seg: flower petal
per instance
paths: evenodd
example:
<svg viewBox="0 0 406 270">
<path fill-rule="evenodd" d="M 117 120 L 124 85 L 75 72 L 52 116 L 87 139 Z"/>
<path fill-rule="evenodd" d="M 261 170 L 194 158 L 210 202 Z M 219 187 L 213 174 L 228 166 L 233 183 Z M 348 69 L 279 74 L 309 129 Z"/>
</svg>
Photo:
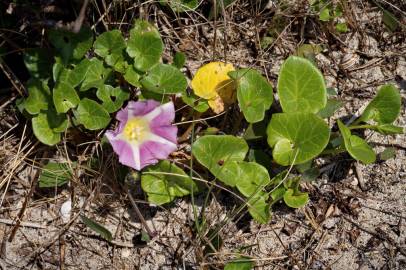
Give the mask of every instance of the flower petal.
<svg viewBox="0 0 406 270">
<path fill-rule="evenodd" d="M 153 100 L 147 100 L 145 101 L 139 101 L 135 102 L 133 101 L 129 101 L 127 106 L 123 109 L 118 112 L 116 116 L 117 119 L 122 122 L 127 122 L 129 118 L 129 117 L 140 116 L 144 115 L 152 111 L 156 108 L 160 106 L 160 102 Z"/>
<path fill-rule="evenodd" d="M 166 159 L 169 155 L 170 153 L 174 152 L 177 148 L 176 144 L 163 144 L 158 142 L 152 141 L 148 141 L 141 145 L 140 150 L 141 164 L 141 168 L 142 168 L 149 165 L 156 164 L 159 160 Z"/>
<path fill-rule="evenodd" d="M 131 167 L 137 170 L 141 170 L 140 157 L 140 150 L 138 146 L 139 145 L 133 145 L 119 138 L 120 136 L 111 131 L 106 131 L 106 136 L 108 139 L 113 148 L 114 152 L 119 156 L 119 162 L 124 165 Z"/>
</svg>

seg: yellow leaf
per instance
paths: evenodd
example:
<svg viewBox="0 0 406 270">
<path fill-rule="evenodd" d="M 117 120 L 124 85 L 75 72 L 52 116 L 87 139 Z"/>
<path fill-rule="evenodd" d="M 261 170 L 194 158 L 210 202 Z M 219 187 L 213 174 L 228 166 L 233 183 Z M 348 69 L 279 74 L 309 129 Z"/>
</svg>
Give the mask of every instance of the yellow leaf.
<svg viewBox="0 0 406 270">
<path fill-rule="evenodd" d="M 211 62 L 199 68 L 194 77 L 191 83 L 191 86 L 195 94 L 198 96 L 208 100 L 208 104 L 216 114 L 223 112 L 226 105 L 232 104 L 235 100 L 235 94 L 236 86 L 233 80 L 228 76 L 228 72 L 233 71 L 234 69 L 233 65 L 220 62 Z"/>
</svg>

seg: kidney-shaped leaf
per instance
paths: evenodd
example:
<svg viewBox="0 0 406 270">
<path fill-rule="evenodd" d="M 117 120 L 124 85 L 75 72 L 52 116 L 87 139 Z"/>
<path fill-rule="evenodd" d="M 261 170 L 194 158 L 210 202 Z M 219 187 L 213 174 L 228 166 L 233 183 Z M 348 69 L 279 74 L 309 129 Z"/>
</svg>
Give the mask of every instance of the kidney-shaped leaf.
<svg viewBox="0 0 406 270">
<path fill-rule="evenodd" d="M 41 81 L 37 79 L 30 79 L 27 84 L 28 93 L 28 97 L 24 101 L 23 105 L 26 111 L 32 115 L 40 113 L 41 110 L 47 110 L 48 106 L 51 99 L 51 94 L 48 86 L 46 81 Z"/>
<path fill-rule="evenodd" d="M 161 39 L 160 35 L 158 31 L 153 25 L 148 22 L 144 20 L 136 20 L 134 27 L 130 32 L 130 37 L 128 41 L 127 53 L 128 53 L 130 57 L 134 58 L 134 64 L 135 68 L 141 71 L 146 71 L 159 62 L 161 55 L 163 51 L 163 43 Z"/>
<path fill-rule="evenodd" d="M 106 127 L 110 121 L 110 116 L 107 110 L 103 108 L 100 104 L 95 101 L 85 98 L 80 101 L 80 102 L 76 110 L 74 110 L 74 114 L 79 123 L 84 125 L 84 127 L 90 130 L 97 130 Z"/>
<path fill-rule="evenodd" d="M 208 135 L 200 138 L 194 143 L 192 148 L 192 152 L 196 159 L 203 165 L 210 170 L 211 173 L 217 177 L 220 175 L 224 164 L 228 162 L 235 161 L 243 161 L 248 151 L 248 146 L 244 139 L 236 137 L 229 135 Z"/>
<path fill-rule="evenodd" d="M 230 72 L 229 74 L 237 83 L 237 96 L 239 104 L 246 120 L 250 123 L 254 123 L 263 120 L 266 110 L 268 110 L 271 105 L 273 101 L 273 96 L 272 87 L 269 83 L 258 71 L 251 69 L 239 69 L 241 70 Z"/>
<path fill-rule="evenodd" d="M 395 86 L 389 84 L 383 86 L 379 89 L 377 94 L 375 98 L 370 102 L 366 108 L 358 121 L 364 121 L 373 120 L 381 124 L 389 124 L 393 122 L 398 116 L 400 112 L 401 103 L 401 99 L 399 91 Z"/>
<path fill-rule="evenodd" d="M 284 202 L 290 207 L 295 208 L 299 208 L 305 206 L 309 199 L 308 193 L 305 193 L 297 191 L 295 193 L 295 190 L 290 188 L 288 189 L 287 189 L 283 196 Z"/>
<path fill-rule="evenodd" d="M 327 98 L 326 88 L 324 79 L 321 73 L 309 60 L 295 56 L 290 56 L 282 65 L 278 80 L 278 93 L 283 111 L 288 113 L 293 112 L 310 112 L 315 113 L 326 106 Z"/>
<path fill-rule="evenodd" d="M 53 145 L 57 144 L 60 140 L 61 136 L 60 137 L 60 132 L 57 132 L 52 129 L 49 117 L 50 115 L 46 113 L 42 112 L 35 116 L 32 120 L 32 126 L 34 134 L 38 140 L 47 145 Z"/>
<path fill-rule="evenodd" d="M 330 134 L 330 130 L 327 124 L 319 117 L 311 113 L 279 113 L 271 115 L 273 116 L 267 128 L 268 142 L 273 149 L 273 157 L 277 163 L 282 165 L 299 164 L 307 161 L 315 157 L 323 151 L 328 142 Z"/>
<path fill-rule="evenodd" d="M 185 91 L 187 87 L 187 81 L 185 77 L 181 71 L 175 67 L 171 65 L 163 64 L 157 64 L 148 71 L 145 77 L 143 77 L 140 81 L 142 85 L 146 90 L 161 94 L 171 94 L 180 93 Z"/>
<path fill-rule="evenodd" d="M 224 163 L 223 168 L 221 172 L 218 176 L 219 180 L 232 187 L 236 186 L 239 191 L 246 197 L 253 196 L 253 195 L 262 191 L 265 186 L 270 183 L 270 178 L 267 169 L 259 164 L 254 162 L 236 161 L 232 161 Z"/>
<path fill-rule="evenodd" d="M 126 91 L 122 90 L 119 86 L 115 88 L 109 85 L 104 85 L 98 89 L 96 93 L 97 97 L 103 102 L 102 105 L 106 110 L 110 113 L 114 112 L 121 108 L 124 102 L 129 98 L 130 94 Z"/>
<path fill-rule="evenodd" d="M 92 58 L 92 59 L 85 62 L 84 62 L 83 66 L 83 70 L 87 70 L 85 72 L 86 75 L 81 85 L 80 90 L 82 91 L 86 91 L 92 88 L 98 88 L 102 86 L 109 75 L 111 71 L 110 69 L 104 67 L 103 62 L 96 58 Z"/>
<path fill-rule="evenodd" d="M 113 30 L 104 33 L 97 37 L 94 43 L 94 49 L 95 53 L 104 58 L 107 64 L 112 67 L 116 70 L 120 72 L 125 72 L 125 68 L 126 64 L 125 59 L 125 53 L 126 43 L 122 35 L 121 31 L 117 30 Z"/>
<path fill-rule="evenodd" d="M 356 160 L 360 160 L 366 164 L 373 163 L 376 159 L 376 155 L 372 148 L 368 145 L 366 141 L 356 135 L 352 135 L 350 129 L 346 126 L 338 119 L 338 125 L 343 138 L 345 147 L 349 154 Z"/>
<path fill-rule="evenodd" d="M 25 66 L 26 66 L 31 76 L 35 78 L 49 78 L 50 73 L 53 60 L 52 58 L 52 54 L 49 53 L 49 49 L 41 48 L 36 48 L 34 49 L 29 49 L 24 52 L 24 56 L 23 57 Z"/>
<path fill-rule="evenodd" d="M 179 167 L 165 160 L 153 166 L 147 168 L 143 173 L 141 177 L 141 185 L 143 190 L 147 193 L 149 202 L 159 205 L 170 202 L 176 197 L 186 196 L 192 192 L 197 192 L 198 190 L 197 186 L 193 180 Z"/>
<path fill-rule="evenodd" d="M 53 91 L 53 99 L 56 110 L 59 113 L 65 113 L 70 109 L 76 107 L 77 105 L 80 101 L 80 99 L 75 89 L 70 85 L 64 82 L 58 82 Z"/>
</svg>

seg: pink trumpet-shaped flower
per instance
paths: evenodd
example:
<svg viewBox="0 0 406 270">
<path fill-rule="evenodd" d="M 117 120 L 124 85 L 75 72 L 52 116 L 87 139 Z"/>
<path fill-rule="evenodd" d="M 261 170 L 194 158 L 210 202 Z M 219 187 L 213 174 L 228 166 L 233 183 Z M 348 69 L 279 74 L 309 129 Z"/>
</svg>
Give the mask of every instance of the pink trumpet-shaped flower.
<svg viewBox="0 0 406 270">
<path fill-rule="evenodd" d="M 157 163 L 159 160 L 166 159 L 170 153 L 174 152 L 177 148 L 177 127 L 171 124 L 175 117 L 174 103 L 170 102 L 162 105 L 158 102 L 153 100 L 147 100 L 145 101 L 130 101 L 126 107 L 117 113 L 116 118 L 120 122 L 116 130 L 110 130 L 106 131 L 106 136 L 111 144 L 114 151 L 118 154 L 120 163 L 133 168 L 139 170 L 149 165 Z"/>
</svg>

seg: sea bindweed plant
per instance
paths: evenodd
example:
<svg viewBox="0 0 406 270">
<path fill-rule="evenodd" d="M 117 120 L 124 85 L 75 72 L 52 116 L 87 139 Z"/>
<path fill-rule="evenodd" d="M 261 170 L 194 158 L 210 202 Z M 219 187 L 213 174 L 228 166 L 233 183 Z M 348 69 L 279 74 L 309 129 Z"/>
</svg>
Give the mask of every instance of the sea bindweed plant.
<svg viewBox="0 0 406 270">
<path fill-rule="evenodd" d="M 79 34 L 58 30 L 49 31 L 49 40 L 53 46 L 52 50 L 36 49 L 28 50 L 25 57 L 26 65 L 32 76 L 27 85 L 29 96 L 19 101 L 18 107 L 31 121 L 35 136 L 44 144 L 54 145 L 60 142 L 62 134 L 68 134 L 74 129 L 88 133 L 92 131 L 105 129 L 105 135 L 122 164 L 140 172 L 142 188 L 146 193 L 150 202 L 159 205 L 168 203 L 179 197 L 204 191 L 203 185 L 198 185 L 196 181 L 221 184 L 239 194 L 252 217 L 263 224 L 269 221 L 272 206 L 281 201 L 290 207 L 297 208 L 306 204 L 310 197 L 299 188 L 303 178 L 317 178 L 319 173 L 313 161 L 322 156 L 348 152 L 351 157 L 367 164 L 376 161 L 376 155 L 373 149 L 357 130 L 367 129 L 386 135 L 403 133 L 403 128 L 393 125 L 400 113 L 401 101 L 399 90 L 391 84 L 380 87 L 375 97 L 356 120 L 344 122 L 337 118 L 338 130 L 330 128 L 327 121 L 342 104 L 326 86 L 323 76 L 314 63 L 302 57 L 290 56 L 283 63 L 280 70 L 275 94 L 273 87 L 261 73 L 251 68 L 236 68 L 231 63 L 211 62 L 198 69 L 190 83 L 191 91 L 187 91 L 188 84 L 185 76 L 179 69 L 185 64 L 184 54 L 176 53 L 172 64 L 163 63 L 161 58 L 164 46 L 158 30 L 146 21 L 137 19 L 127 40 L 118 29 L 100 34 L 93 42 L 92 32 L 83 28 Z M 229 135 L 203 135 L 199 137 L 191 136 L 191 166 L 171 161 L 170 154 L 177 150 L 177 128 L 173 123 L 175 116 L 175 104 L 183 103 L 189 106 L 189 115 L 218 114 L 237 104 L 248 126 L 241 137 Z M 60 183 L 51 183 L 52 168 L 67 168 L 63 165 L 47 164 L 43 187 L 67 183 L 70 173 L 54 173 L 55 177 L 65 180 Z M 202 167 L 193 166 L 197 161 Z"/>
</svg>

